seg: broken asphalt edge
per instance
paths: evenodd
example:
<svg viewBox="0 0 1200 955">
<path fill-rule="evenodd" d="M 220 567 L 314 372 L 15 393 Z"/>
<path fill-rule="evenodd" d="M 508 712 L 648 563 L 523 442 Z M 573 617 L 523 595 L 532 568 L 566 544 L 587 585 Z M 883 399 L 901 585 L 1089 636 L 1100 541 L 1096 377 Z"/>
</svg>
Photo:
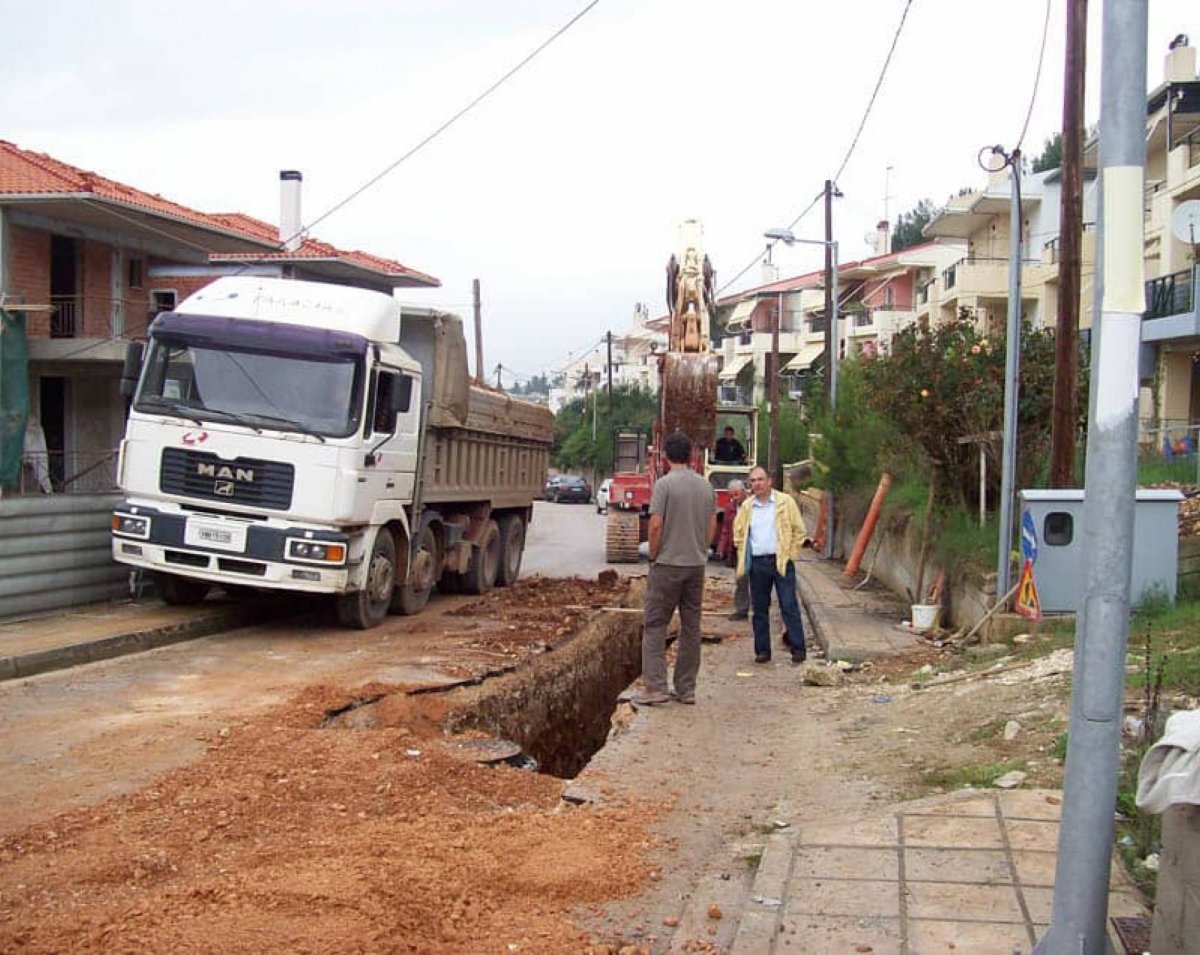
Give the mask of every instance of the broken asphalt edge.
<svg viewBox="0 0 1200 955">
<path fill-rule="evenodd" d="M 190 620 L 103 637 L 84 642 L 0 657 L 0 682 L 23 678 L 149 650 L 207 636 L 254 622 L 264 615 L 261 607 L 251 605 L 229 608 Z"/>
</svg>

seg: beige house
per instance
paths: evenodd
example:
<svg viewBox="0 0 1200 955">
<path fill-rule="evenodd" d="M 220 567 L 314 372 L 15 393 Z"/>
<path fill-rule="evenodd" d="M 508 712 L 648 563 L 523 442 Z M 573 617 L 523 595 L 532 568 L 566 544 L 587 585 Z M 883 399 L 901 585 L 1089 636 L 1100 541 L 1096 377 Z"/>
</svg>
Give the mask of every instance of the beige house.
<svg viewBox="0 0 1200 955">
<path fill-rule="evenodd" d="M 822 270 L 756 287 L 718 303 L 718 325 L 724 334 L 713 346 L 722 353 L 721 399 L 728 402 L 759 403 L 766 397 L 774 315 L 779 314 L 780 375 L 787 394 L 799 400 L 810 382 L 823 376 L 826 325 L 824 275 Z M 961 245 L 928 243 L 840 265 L 838 272 L 839 350 L 840 357 L 886 349 L 896 331 L 917 320 L 916 293 L 920 285 L 962 256 Z M 886 243 L 886 230 L 881 230 L 880 247 Z"/>
<path fill-rule="evenodd" d="M 1196 253 L 1200 248 L 1200 223 L 1196 224 L 1194 239 L 1187 228 L 1186 215 L 1200 197 L 1200 81 L 1195 50 L 1182 35 L 1173 42 L 1165 61 L 1164 80 L 1148 97 L 1145 223 L 1146 310 L 1142 325 L 1143 359 L 1143 420 L 1146 438 L 1160 448 L 1165 441 L 1175 445 L 1189 435 L 1195 447 L 1200 433 L 1200 296 L 1196 295 L 1200 277 Z"/>
</svg>

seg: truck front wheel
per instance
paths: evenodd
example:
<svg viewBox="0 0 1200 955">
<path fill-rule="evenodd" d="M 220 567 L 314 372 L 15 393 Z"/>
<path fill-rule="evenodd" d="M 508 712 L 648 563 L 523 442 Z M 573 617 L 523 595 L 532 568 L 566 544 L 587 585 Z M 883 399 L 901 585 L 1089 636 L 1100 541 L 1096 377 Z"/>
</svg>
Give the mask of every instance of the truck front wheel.
<svg viewBox="0 0 1200 955">
<path fill-rule="evenodd" d="M 501 586 L 508 586 L 516 582 L 520 571 L 525 541 L 525 524 L 520 514 L 510 514 L 502 518 L 499 523 L 500 554 L 496 585 Z"/>
<path fill-rule="evenodd" d="M 468 568 L 464 575 L 464 591 L 469 594 L 482 594 L 490 591 L 495 584 L 499 570 L 501 549 L 499 529 L 495 520 L 489 520 L 480 538 L 472 552 Z"/>
<path fill-rule="evenodd" d="M 207 581 L 189 579 L 171 574 L 160 573 L 156 577 L 157 586 L 162 599 L 169 605 L 192 605 L 203 601 L 209 592 L 211 586 Z"/>
<path fill-rule="evenodd" d="M 368 563 L 366 579 L 361 589 L 352 593 L 340 595 L 337 600 L 338 620 L 344 626 L 360 629 L 370 629 L 382 622 L 386 616 L 395 589 L 396 571 L 396 559 L 395 540 L 390 530 L 384 527 L 377 532 Z"/>
<path fill-rule="evenodd" d="M 408 580 L 397 587 L 391 601 L 391 609 L 393 613 L 412 615 L 421 611 L 427 604 L 437 579 L 438 559 L 437 540 L 431 527 L 425 527 L 418 535 L 415 546 L 411 552 Z"/>
</svg>

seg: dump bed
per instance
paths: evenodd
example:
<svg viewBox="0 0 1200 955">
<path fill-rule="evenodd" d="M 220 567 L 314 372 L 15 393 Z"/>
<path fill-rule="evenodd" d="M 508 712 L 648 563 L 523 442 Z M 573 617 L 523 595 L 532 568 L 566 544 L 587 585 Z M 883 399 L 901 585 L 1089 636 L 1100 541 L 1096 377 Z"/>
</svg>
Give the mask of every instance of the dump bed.
<svg viewBox="0 0 1200 955">
<path fill-rule="evenodd" d="M 403 308 L 401 344 L 422 366 L 428 410 L 420 497 L 426 505 L 449 502 L 488 501 L 494 508 L 527 507 L 541 494 L 553 438 L 553 417 L 547 408 L 471 382 L 467 368 L 465 340 L 461 320 L 454 314 Z"/>
</svg>

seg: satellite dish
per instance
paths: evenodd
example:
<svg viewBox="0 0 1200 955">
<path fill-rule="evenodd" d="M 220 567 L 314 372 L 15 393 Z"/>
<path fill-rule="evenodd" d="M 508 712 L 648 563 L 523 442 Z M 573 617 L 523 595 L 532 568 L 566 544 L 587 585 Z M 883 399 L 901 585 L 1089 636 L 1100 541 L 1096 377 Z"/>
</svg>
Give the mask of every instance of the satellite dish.
<svg viewBox="0 0 1200 955">
<path fill-rule="evenodd" d="M 1172 232 L 1177 239 L 1194 246 L 1200 245 L 1200 200 L 1190 200 L 1182 203 L 1173 211 L 1171 218 L 1171 226 Z"/>
</svg>

